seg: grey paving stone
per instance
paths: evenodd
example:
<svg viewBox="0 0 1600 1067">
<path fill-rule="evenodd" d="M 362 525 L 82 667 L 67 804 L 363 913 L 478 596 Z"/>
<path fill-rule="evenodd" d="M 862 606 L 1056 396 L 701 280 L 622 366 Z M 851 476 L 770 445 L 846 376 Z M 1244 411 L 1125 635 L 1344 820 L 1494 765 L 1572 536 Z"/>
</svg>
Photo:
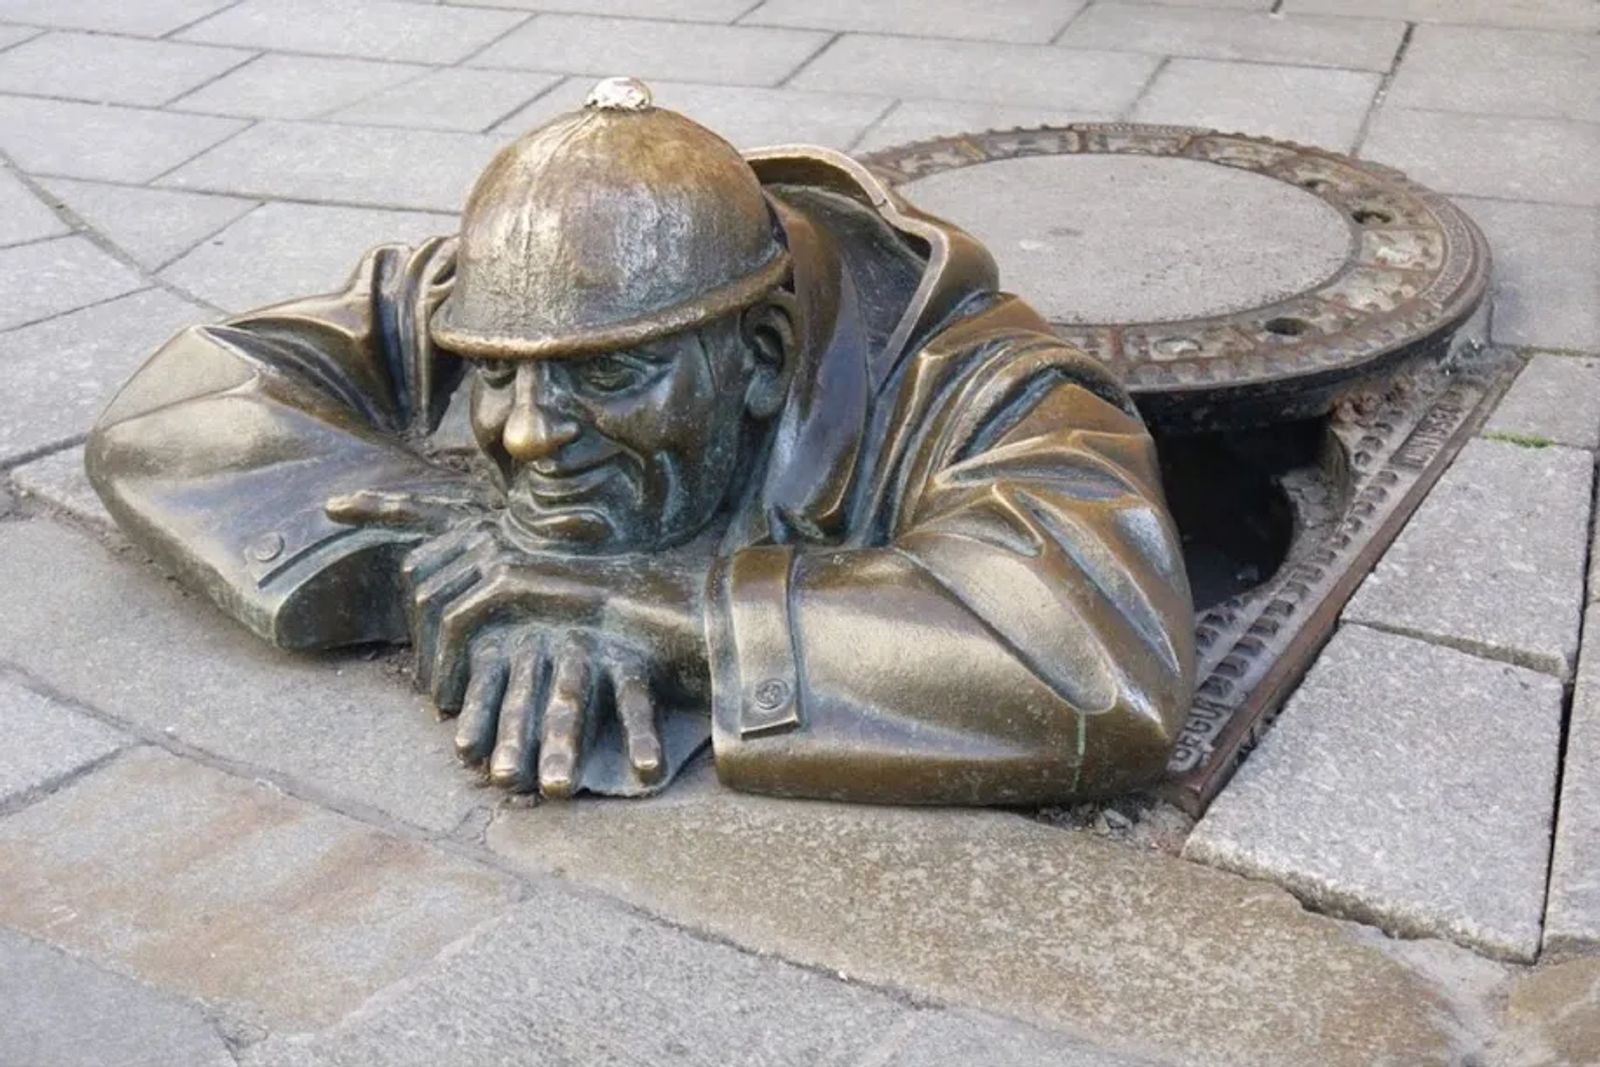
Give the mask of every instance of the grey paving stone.
<svg viewBox="0 0 1600 1067">
<path fill-rule="evenodd" d="M 1113 121 L 1117 116 L 1113 113 L 1093 113 L 1040 106 L 1011 106 L 1000 104 L 923 100 L 908 100 L 899 103 L 860 138 L 853 148 L 860 153 L 939 136 L 979 130 L 1066 124 L 1081 121 Z"/>
<path fill-rule="evenodd" d="M 1595 1050 L 1600 1048 L 1600 957 L 1587 957 L 1539 967 L 1520 974 L 1509 988 L 1504 1017 L 1504 1029 L 1488 1054 L 1492 1067 L 1588 1067 L 1595 1062 Z"/>
<path fill-rule="evenodd" d="M 65 223 L 25 185 L 7 169 L 0 169 L 0 246 L 26 242 L 70 232 L 70 227 Z"/>
<path fill-rule="evenodd" d="M 1380 82 L 1380 75 L 1367 72 L 1178 58 L 1165 65 L 1131 114 L 1136 121 L 1204 126 L 1277 138 L 1346 151 L 1353 146 Z"/>
<path fill-rule="evenodd" d="M 246 195 L 437 211 L 458 211 L 475 179 L 506 139 L 438 131 L 265 121 L 162 178 L 160 185 Z"/>
<path fill-rule="evenodd" d="M 1200 1064 L 1347 1065 L 1446 1063 L 1465 1054 L 1454 1008 L 1433 984 L 1349 926 L 1308 913 L 1284 891 L 1160 854 L 1140 852 L 1001 812 L 856 806 L 750 797 L 719 788 L 703 768 L 647 804 L 576 804 L 501 811 L 486 833 L 490 847 L 532 873 L 558 872 L 575 885 L 619 896 L 649 912 L 749 948 L 947 1004 L 976 1008 L 1074 1034 L 1115 1054 Z"/>
<path fill-rule="evenodd" d="M 1593 458 L 1586 452 L 1561 447 L 1478 439 L 1468 443 L 1347 606 L 1344 618 L 1422 637 L 1564 677 L 1570 673 L 1577 650 L 1589 516 Z"/>
<path fill-rule="evenodd" d="M 1126 0 L 1126 2 L 1137 3 L 1148 6 L 1152 5 L 1165 6 L 1211 8 L 1220 9 L 1269 11 L 1277 4 L 1277 0 Z"/>
<path fill-rule="evenodd" d="M 1600 446 L 1600 360 L 1561 355 L 1535 354 L 1521 372 L 1484 427 L 1484 433 L 1491 437 L 1506 436 L 1593 450 Z"/>
<path fill-rule="evenodd" d="M 47 786 L 115 752 L 129 741 L 128 737 L 73 708 L 23 687 L 12 678 L 0 678 L 0 721 L 7 742 L 0 749 L 0 804 L 11 802 L 29 792 Z M 7 1055 L 7 1046 L 0 1039 L 0 1057 Z M 1 996 L 0 1003 L 10 1003 Z"/>
<path fill-rule="evenodd" d="M 472 7 L 438 6 L 382 0 L 245 0 L 181 32 L 178 39 L 271 50 L 364 57 L 383 60 L 449 64 L 467 57 L 528 17 L 523 13 Z"/>
<path fill-rule="evenodd" d="M 159 37 L 226 7 L 231 0 L 138 0 L 137 4 L 123 0 L 0 0 L 0 20 L 139 36 Z"/>
<path fill-rule="evenodd" d="M 1600 165 L 1600 125 L 1548 119 L 1511 118 L 1413 110 L 1385 106 L 1375 114 L 1360 156 L 1401 169 L 1415 179 L 1442 192 L 1520 200 L 1600 206 L 1600 183 L 1592 180 Z"/>
<path fill-rule="evenodd" d="M 737 1064 L 849 1067 L 858 1064 L 905 1009 L 888 997 L 819 974 L 696 938 L 597 900 L 541 887 L 538 898 L 474 932 L 414 978 L 382 993 L 348 1020 L 324 1034 L 272 1039 L 247 1051 L 242 1061 L 255 1067 L 431 1067 L 443 1063 L 512 1066 L 527 1064 L 676 1064 L 710 1067 Z"/>
<path fill-rule="evenodd" d="M 86 432 L 112 395 L 157 346 L 183 326 L 210 317 L 206 311 L 158 289 L 149 289 L 0 335 L 0 364 L 13 386 L 0 393 L 0 459 L 8 460 L 67 441 Z"/>
<path fill-rule="evenodd" d="M 1568 719 L 1565 756 L 1545 916 L 1543 946 L 1547 953 L 1564 953 L 1600 950 L 1600 606 L 1591 604 L 1586 611 L 1584 648 L 1580 660 Z"/>
<path fill-rule="evenodd" d="M 42 95 L 92 101 L 156 106 L 164 104 L 251 58 L 251 51 L 76 32 L 51 32 L 0 54 L 0 92 Z"/>
<path fill-rule="evenodd" d="M 1183 851 L 1188 858 L 1284 885 L 1319 909 L 1359 919 L 1406 937 L 1446 937 L 1496 957 L 1530 962 L 1538 951 L 1560 737 L 1562 685 L 1550 677 L 1414 639 L 1347 625 L 1336 633 L 1269 733 L 1193 831 Z"/>
<path fill-rule="evenodd" d="M 1287 18 L 1260 12 L 1157 7 L 1122 3 L 1097 3 L 1072 22 L 1056 43 L 1071 47 L 1118 49 L 1223 60 L 1241 60 L 1387 71 L 1394 61 L 1406 24 L 1388 19 L 1329 18 L 1310 15 Z"/>
<path fill-rule="evenodd" d="M 682 112 L 741 148 L 790 143 L 813 143 L 838 148 L 848 147 L 893 102 L 887 97 L 736 86 L 707 85 L 656 80 L 651 82 L 657 104 Z M 521 133 L 561 113 L 579 108 L 592 87 L 590 79 L 575 76 L 499 124 L 495 131 L 506 134 Z"/>
<path fill-rule="evenodd" d="M 1101 113 L 1120 112 L 1134 100 L 1159 62 L 1154 57 L 1128 53 L 1099 52 L 1038 46 L 847 34 L 813 60 L 789 84 L 796 88 L 833 91 L 844 89 L 907 98 L 979 101 L 1026 107 L 1041 106 Z"/>
<path fill-rule="evenodd" d="M 231 311 L 243 311 L 303 295 L 334 291 L 344 283 L 367 248 L 390 241 L 418 241 L 426 237 L 455 231 L 458 219 L 453 215 L 278 203 L 267 204 L 248 214 L 205 241 L 161 272 L 161 276 L 215 305 Z"/>
<path fill-rule="evenodd" d="M 982 0 L 878 0 L 869 4 L 854 0 L 767 0 L 739 19 L 739 24 L 777 25 L 847 31 L 1029 43 L 1049 43 L 1083 7 L 1088 0 L 1018 0 L 1000 5 Z"/>
<path fill-rule="evenodd" d="M 1492 251 L 1493 340 L 1499 344 L 1600 351 L 1600 301 L 1595 297 L 1600 274 L 1600 212 L 1592 208 L 1461 198 L 1459 202 L 1485 231 Z"/>
<path fill-rule="evenodd" d="M 84 451 L 82 445 L 55 452 L 17 467 L 11 471 L 12 483 L 23 493 L 82 520 L 108 527 L 115 525 L 88 481 L 84 468 Z"/>
<path fill-rule="evenodd" d="M 0 330 L 5 330 L 142 288 L 148 284 L 137 272 L 107 255 L 83 236 L 66 236 L 32 245 L 0 249 Z"/>
<path fill-rule="evenodd" d="M 8 48 L 31 38 L 39 35 L 42 31 L 34 27 L 0 25 L 0 49 Z"/>
<path fill-rule="evenodd" d="M 1393 106 L 1596 121 L 1600 119 L 1600 79 L 1593 75 L 1600 66 L 1600 38 L 1569 33 L 1528 31 L 1510 32 L 1473 26 L 1420 26 L 1413 35 L 1404 60 L 1390 86 L 1388 100 Z"/>
<path fill-rule="evenodd" d="M 500 121 L 561 81 L 560 75 L 532 72 L 447 68 L 379 92 L 330 114 L 327 118 L 338 121 L 397 127 L 481 132 Z"/>
<path fill-rule="evenodd" d="M 541 15 L 467 61 L 472 66 L 522 68 L 610 76 L 621 70 L 639 78 L 694 79 L 725 84 L 776 85 L 829 41 L 828 33 L 808 30 L 690 24 L 561 14 Z"/>
<path fill-rule="evenodd" d="M 1317 12 L 1337 15 L 1389 17 L 1415 22 L 1433 22 L 1588 31 L 1600 29 L 1600 7 L 1589 0 L 1286 0 L 1283 10 L 1290 14 Z"/>
<path fill-rule="evenodd" d="M 228 196 L 53 178 L 41 182 L 54 197 L 121 250 L 149 269 L 157 269 L 254 207 L 257 201 Z"/>
<path fill-rule="evenodd" d="M 0 145 L 20 167 L 33 174 L 145 183 L 243 128 L 244 124 L 237 119 L 169 113 L 152 110 L 0 95 Z"/>
<path fill-rule="evenodd" d="M 474 807 L 497 799 L 454 762 L 451 724 L 438 722 L 389 661 L 371 662 L 352 656 L 303 656 L 274 651 L 199 598 L 186 594 L 133 553 L 118 559 L 85 536 L 58 524 L 41 520 L 0 525 L 0 582 L 13 606 L 0 621 L 0 659 L 17 664 L 55 690 L 118 718 L 222 756 L 305 782 L 341 802 L 365 806 L 432 831 L 449 831 Z"/>
<path fill-rule="evenodd" d="M 429 67 L 336 57 L 267 54 L 179 99 L 172 104 L 175 109 L 227 115 L 287 119 L 313 118 L 361 100 L 371 94 L 416 79 L 430 71 Z"/>
<path fill-rule="evenodd" d="M 231 775 L 147 746 L 0 821 L 0 878 L 11 890 L 0 902 L 0 922 L 160 988 L 222 1005 L 229 1013 L 273 1029 L 326 1026 L 433 958 L 441 949 L 505 909 L 516 896 L 516 883 L 498 872 L 422 842 L 379 832 L 366 825 L 292 797 L 267 782 Z"/>
<path fill-rule="evenodd" d="M 1003 287 L 1023 294 L 1050 321 L 1116 323 L 1183 320 L 1258 307 L 1314 287 L 1332 276 L 1349 258 L 1351 224 L 1324 201 L 1280 180 L 1207 162 L 1120 155 L 1030 156 L 947 171 L 904 184 L 900 191 L 914 204 L 966 228 L 995 255 Z"/>
<path fill-rule="evenodd" d="M 236 1063 L 218 1032 L 199 1007 L 128 979 L 108 973 L 36 941 L 6 930 L 0 930 L 0 1001 L 8 1009 L 0 1013 L 0 1061 L 20 1067 L 229 1067 Z"/>
<path fill-rule="evenodd" d="M 663 19 L 676 21 L 731 22 L 750 8 L 753 0 L 488 0 L 485 5 L 530 10 Z"/>
<path fill-rule="evenodd" d="M 1085 1043 L 974 1012 L 958 1011 L 922 1011 L 910 1019 L 892 1051 L 872 1063 L 884 1067 L 1082 1067 L 1157 1067 L 1153 1060 L 1104 1051 Z"/>
</svg>

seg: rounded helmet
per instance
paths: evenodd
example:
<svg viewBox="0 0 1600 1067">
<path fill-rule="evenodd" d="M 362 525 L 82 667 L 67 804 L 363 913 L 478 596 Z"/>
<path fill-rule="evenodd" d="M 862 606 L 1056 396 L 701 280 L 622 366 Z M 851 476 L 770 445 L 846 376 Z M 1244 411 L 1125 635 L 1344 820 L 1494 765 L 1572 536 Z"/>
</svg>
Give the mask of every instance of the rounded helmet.
<svg viewBox="0 0 1600 1067">
<path fill-rule="evenodd" d="M 463 213 L 454 287 L 431 320 L 433 342 L 461 355 L 506 359 L 565 358 L 620 349 L 693 327 L 753 303 L 785 278 L 789 259 L 757 177 L 736 149 L 714 133 L 674 111 L 654 108 L 648 87 L 631 79 L 610 79 L 597 86 L 582 110 L 563 115 L 519 138 L 499 153 L 476 183 Z"/>
</svg>

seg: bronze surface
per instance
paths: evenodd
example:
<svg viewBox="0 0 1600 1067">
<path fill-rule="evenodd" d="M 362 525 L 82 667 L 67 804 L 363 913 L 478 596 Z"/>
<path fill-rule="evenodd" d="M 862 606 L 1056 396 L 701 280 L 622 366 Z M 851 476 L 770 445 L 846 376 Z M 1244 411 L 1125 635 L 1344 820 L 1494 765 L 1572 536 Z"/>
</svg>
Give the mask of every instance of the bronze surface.
<svg viewBox="0 0 1600 1067">
<path fill-rule="evenodd" d="M 642 85 L 607 82 L 587 112 L 560 117 L 502 153 L 469 201 L 461 238 L 374 249 L 343 290 L 188 329 L 153 356 L 100 417 L 86 448 L 90 480 L 127 534 L 266 640 L 306 650 L 377 640 L 412 642 L 419 685 L 456 718 L 457 752 L 499 785 L 561 797 L 583 790 L 635 796 L 661 789 L 710 732 L 721 780 L 736 788 L 786 795 L 907 803 L 1034 804 L 1125 791 L 1161 776 L 1192 698 L 1193 603 L 1151 436 L 1118 381 L 997 284 L 992 257 L 961 229 L 915 210 L 852 159 L 824 149 L 770 149 L 738 162 L 714 135 L 650 104 Z M 473 444 L 451 438 L 449 413 L 465 404 Z"/>
</svg>

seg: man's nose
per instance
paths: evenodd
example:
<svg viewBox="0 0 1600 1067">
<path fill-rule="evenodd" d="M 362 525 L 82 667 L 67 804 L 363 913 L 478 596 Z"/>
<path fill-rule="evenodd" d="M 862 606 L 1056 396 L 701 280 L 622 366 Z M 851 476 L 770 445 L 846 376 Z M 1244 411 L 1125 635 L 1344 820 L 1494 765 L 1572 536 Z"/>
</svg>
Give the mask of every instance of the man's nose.
<svg viewBox="0 0 1600 1067">
<path fill-rule="evenodd" d="M 547 369 L 535 364 L 519 369 L 515 383 L 512 410 L 502 433 L 502 443 L 507 453 L 518 461 L 529 462 L 548 457 L 579 436 L 580 428 L 576 421 L 564 415 L 551 406 L 550 384 Z"/>
</svg>

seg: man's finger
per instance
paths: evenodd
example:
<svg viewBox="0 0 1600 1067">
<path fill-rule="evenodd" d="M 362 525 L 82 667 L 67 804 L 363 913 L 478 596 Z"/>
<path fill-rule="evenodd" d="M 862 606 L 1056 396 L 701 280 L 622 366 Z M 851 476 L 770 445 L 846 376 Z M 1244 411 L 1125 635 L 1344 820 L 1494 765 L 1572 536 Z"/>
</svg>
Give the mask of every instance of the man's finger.
<svg viewBox="0 0 1600 1067">
<path fill-rule="evenodd" d="M 648 683 L 642 673 L 630 664 L 611 667 L 612 686 L 617 714 L 622 728 L 624 745 L 629 762 L 640 780 L 646 784 L 656 784 L 665 773 L 665 760 L 656 717 L 656 707 Z"/>
<path fill-rule="evenodd" d="M 505 604 L 505 591 L 495 579 L 479 580 L 475 569 L 474 584 L 464 589 L 450 599 L 440 598 L 435 611 L 426 619 L 419 618 L 413 625 L 419 644 L 419 656 L 428 656 L 431 648 L 431 663 L 423 680 L 423 666 L 419 663 L 419 680 L 430 688 L 436 706 L 441 708 L 454 707 L 461 698 L 467 675 L 467 654 L 471 641 Z M 429 642 L 426 646 L 422 644 L 424 629 Z"/>
<path fill-rule="evenodd" d="M 438 631 L 442 614 L 463 594 L 470 590 L 480 577 L 479 562 L 474 556 L 467 556 L 458 559 L 436 572 L 415 589 L 410 605 L 412 635 L 416 651 L 416 679 L 419 687 L 430 688 L 436 680 Z M 439 692 L 435 686 L 435 703 L 441 710 L 457 706 L 454 700 L 440 700 L 441 696 L 452 695 Z"/>
<path fill-rule="evenodd" d="M 479 640 L 473 651 L 470 680 L 463 700 L 455 737 L 455 747 L 458 758 L 468 765 L 478 765 L 489 756 L 496 731 L 500 708 L 507 689 L 508 668 L 504 643 L 498 639 Z"/>
<path fill-rule="evenodd" d="M 490 780 L 496 785 L 519 792 L 532 790 L 536 783 L 533 771 L 542 683 L 546 670 L 545 654 L 541 641 L 527 640 L 512 645 L 509 678 L 500 707 L 498 727 L 489 767 Z"/>
<path fill-rule="evenodd" d="M 413 590 L 444 566 L 479 547 L 491 538 L 491 533 L 476 524 L 469 524 L 422 543 L 408 552 L 401 563 L 401 573 L 408 589 Z"/>
<path fill-rule="evenodd" d="M 595 693 L 591 660 L 594 651 L 586 643 L 576 639 L 568 639 L 553 662 L 550 696 L 545 708 L 539 758 L 539 788 L 544 797 L 568 798 L 576 791 L 578 771 L 582 755 L 582 741 Z"/>
</svg>

